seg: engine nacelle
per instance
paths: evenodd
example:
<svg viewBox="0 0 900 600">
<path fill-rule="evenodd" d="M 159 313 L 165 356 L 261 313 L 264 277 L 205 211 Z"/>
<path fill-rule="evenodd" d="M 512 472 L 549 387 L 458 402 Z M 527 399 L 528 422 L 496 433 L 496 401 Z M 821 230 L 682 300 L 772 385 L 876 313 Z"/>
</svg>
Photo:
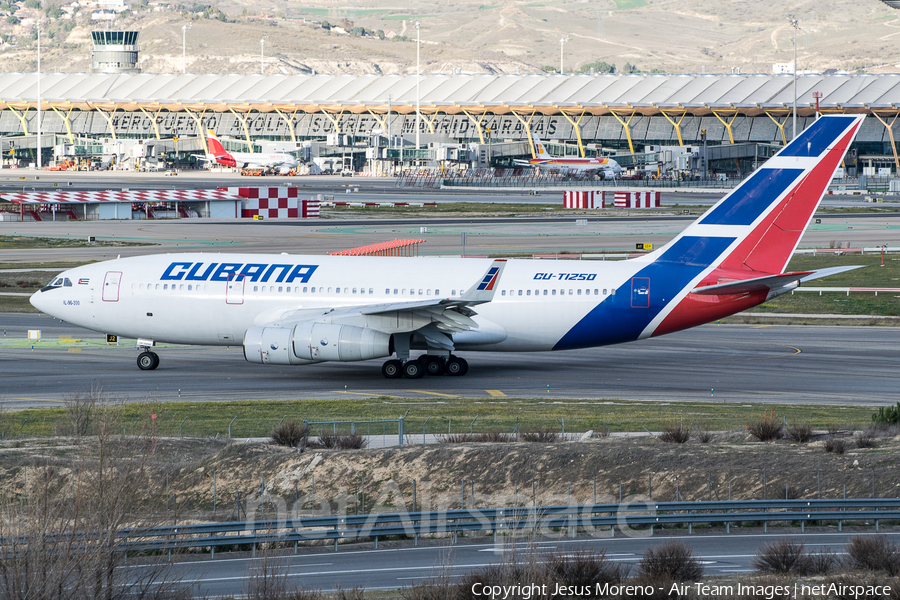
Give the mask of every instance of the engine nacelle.
<svg viewBox="0 0 900 600">
<path fill-rule="evenodd" d="M 392 353 L 389 334 L 369 328 L 346 325 L 304 322 L 292 328 L 268 327 L 256 327 L 248 329 L 244 337 L 244 353 L 246 361 L 263 364 L 307 364 L 326 361 L 357 361 L 390 356 Z"/>
</svg>

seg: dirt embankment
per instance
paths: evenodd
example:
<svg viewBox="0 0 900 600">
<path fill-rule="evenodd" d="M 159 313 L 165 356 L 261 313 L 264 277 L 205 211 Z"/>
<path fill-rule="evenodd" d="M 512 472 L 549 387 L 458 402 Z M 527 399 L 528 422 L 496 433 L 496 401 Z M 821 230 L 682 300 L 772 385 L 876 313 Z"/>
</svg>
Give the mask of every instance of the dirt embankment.
<svg viewBox="0 0 900 600">
<path fill-rule="evenodd" d="M 266 444 L 229 444 L 212 440 L 157 440 L 154 456 L 147 466 L 148 492 L 142 510 L 173 515 L 177 507 L 179 521 L 211 519 L 215 497 L 217 519 L 233 512 L 239 496 L 244 510 L 258 506 L 261 498 L 286 516 L 312 514 L 314 499 L 317 515 L 335 511 L 362 512 L 363 490 L 366 510 L 373 513 L 413 509 L 413 481 L 416 486 L 416 509 L 460 508 L 464 480 L 466 507 L 483 507 L 535 503 L 539 505 L 594 502 L 595 485 L 598 502 L 616 502 L 621 497 L 649 494 L 657 501 L 717 499 L 806 498 L 817 498 L 864 497 L 877 497 L 897 497 L 900 484 L 897 462 L 900 457 L 900 437 L 878 438 L 875 448 L 857 449 L 849 436 L 846 454 L 826 453 L 823 439 L 806 444 L 751 442 L 745 433 L 715 436 L 710 443 L 667 444 L 648 437 L 594 439 L 552 444 L 520 443 L 492 444 L 441 444 L 352 451 L 314 450 L 302 452 Z M 47 467 L 64 482 L 71 478 L 72 468 L 91 444 L 73 445 L 66 439 L 48 443 L 8 443 L 0 449 L 0 488 L 8 498 L 22 496 L 26 464 L 30 489 L 40 481 L 39 473 Z"/>
</svg>

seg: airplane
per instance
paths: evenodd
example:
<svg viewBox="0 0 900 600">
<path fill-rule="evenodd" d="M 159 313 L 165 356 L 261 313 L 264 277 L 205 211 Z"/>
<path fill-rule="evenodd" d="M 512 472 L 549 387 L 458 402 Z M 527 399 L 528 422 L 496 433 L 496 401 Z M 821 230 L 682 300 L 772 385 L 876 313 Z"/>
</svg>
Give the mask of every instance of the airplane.
<svg viewBox="0 0 900 600">
<path fill-rule="evenodd" d="M 539 168 L 558 171 L 574 171 L 585 174 L 596 173 L 603 179 L 614 179 L 620 177 L 622 170 L 619 164 L 613 159 L 600 157 L 584 158 L 553 157 L 547 152 L 545 146 L 535 134 L 533 137 L 537 156 L 530 160 L 513 160 L 516 166 Z"/>
<path fill-rule="evenodd" d="M 207 138 L 208 154 L 204 160 L 212 161 L 225 166 L 241 168 L 252 168 L 277 169 L 279 173 L 286 174 L 299 165 L 299 161 L 291 155 L 286 153 L 250 153 L 230 152 L 225 149 L 212 130 L 207 130 Z"/>
<path fill-rule="evenodd" d="M 366 257 L 275 254 L 186 253 L 131 257 L 76 267 L 63 272 L 29 299 L 38 310 L 81 327 L 137 340 L 139 369 L 157 369 L 160 357 L 151 350 L 157 344 L 242 345 L 247 362 L 271 365 L 306 365 L 326 361 L 360 361 L 383 358 L 383 376 L 417 378 L 427 374 L 465 375 L 468 363 L 457 351 L 529 352 L 588 348 L 646 339 L 704 324 L 748 309 L 795 289 L 800 283 L 858 267 L 835 267 L 812 271 L 784 272 L 828 185 L 861 126 L 863 116 L 823 116 L 668 243 L 649 254 L 623 261 L 548 262 L 543 260 L 406 257 Z"/>
</svg>

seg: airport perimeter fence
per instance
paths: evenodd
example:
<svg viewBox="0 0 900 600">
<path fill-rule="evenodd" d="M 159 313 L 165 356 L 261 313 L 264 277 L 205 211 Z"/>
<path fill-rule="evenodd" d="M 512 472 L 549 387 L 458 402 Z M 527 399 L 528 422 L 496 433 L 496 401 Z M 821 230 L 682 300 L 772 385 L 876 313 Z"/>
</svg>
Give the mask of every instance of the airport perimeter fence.
<svg viewBox="0 0 900 600">
<path fill-rule="evenodd" d="M 495 405 L 488 400 L 483 412 L 461 412 L 451 416 L 412 410 L 402 415 L 385 415 L 370 411 L 370 400 L 362 401 L 362 417 L 318 415 L 273 403 L 242 402 L 232 410 L 203 403 L 168 402 L 123 404 L 120 416 L 122 436 L 155 436 L 161 438 L 206 438 L 241 441 L 266 441 L 280 424 L 292 422 L 307 427 L 309 438 L 314 441 L 325 436 L 360 435 L 368 448 L 451 442 L 567 442 L 585 438 L 653 436 L 672 428 L 683 430 L 693 442 L 746 436 L 749 426 L 772 417 L 773 411 L 758 413 L 754 407 L 730 404 L 724 413 L 719 403 L 691 407 L 690 419 L 676 411 L 666 413 L 666 408 L 634 407 L 622 415 L 608 415 L 604 409 L 611 402 L 603 400 L 560 400 L 553 397 L 550 390 L 544 388 L 534 392 L 547 394 L 547 400 L 534 399 L 524 402 L 519 416 L 514 416 L 516 401 L 504 398 Z M 27 411 L 0 411 L 0 441 L 28 438 L 41 438 L 72 435 L 72 421 L 85 418 L 72 412 L 71 408 L 43 409 L 38 414 Z M 827 425 L 831 433 L 847 438 L 871 425 L 872 412 L 863 407 L 844 416 L 842 422 Z M 786 431 L 791 424 L 803 424 L 809 419 L 799 407 L 777 406 L 777 418 Z M 531 405 L 537 405 L 544 414 L 530 414 Z M 718 392 L 710 389 L 708 400 L 717 401 Z M 820 429 L 820 438 L 827 435 Z"/>
</svg>

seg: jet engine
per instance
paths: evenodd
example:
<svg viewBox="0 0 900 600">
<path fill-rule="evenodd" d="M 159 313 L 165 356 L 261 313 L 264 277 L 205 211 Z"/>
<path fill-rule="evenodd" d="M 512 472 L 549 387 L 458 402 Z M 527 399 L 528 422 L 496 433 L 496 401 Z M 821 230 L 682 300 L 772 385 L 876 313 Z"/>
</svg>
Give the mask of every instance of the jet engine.
<svg viewBox="0 0 900 600">
<path fill-rule="evenodd" d="M 393 352 L 389 334 L 374 329 L 347 325 L 304 322 L 292 328 L 274 327 L 256 327 L 248 329 L 245 334 L 243 346 L 245 359 L 252 363 L 285 365 L 292 364 L 307 364 L 326 361 L 357 361 L 390 356 Z"/>
</svg>

